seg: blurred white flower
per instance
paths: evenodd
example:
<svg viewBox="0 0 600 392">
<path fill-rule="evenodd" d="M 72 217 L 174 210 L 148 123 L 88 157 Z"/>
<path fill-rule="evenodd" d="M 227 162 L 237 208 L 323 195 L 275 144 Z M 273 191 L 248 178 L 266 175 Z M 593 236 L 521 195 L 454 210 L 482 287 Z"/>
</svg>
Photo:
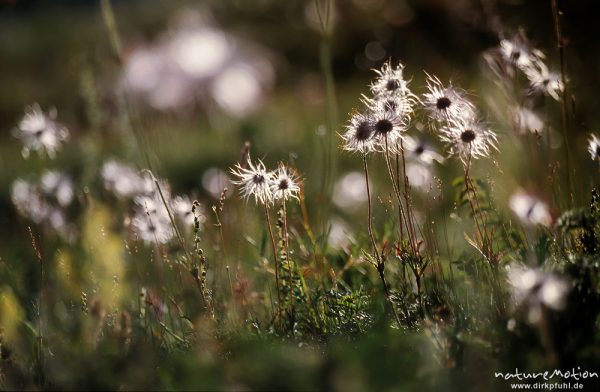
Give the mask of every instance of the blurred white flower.
<svg viewBox="0 0 600 392">
<path fill-rule="evenodd" d="M 14 181 L 11 188 L 11 198 L 13 203 L 19 214 L 37 224 L 42 224 L 46 225 L 55 231 L 67 241 L 75 240 L 76 230 L 73 224 L 69 223 L 66 212 L 66 208 L 71 204 L 74 199 L 74 193 L 72 181 L 65 174 L 55 171 L 46 171 L 40 180 L 36 183 L 29 182 L 20 178 Z"/>
<path fill-rule="evenodd" d="M 159 80 L 157 86 L 153 90 L 149 91 L 146 97 L 147 102 L 155 109 L 160 110 L 168 110 L 181 108 L 193 103 L 195 97 L 197 92 L 197 87 L 194 82 L 186 74 L 174 72 L 170 72 L 163 75 Z"/>
<path fill-rule="evenodd" d="M 409 136 L 405 136 L 403 140 L 403 145 L 406 152 L 408 152 L 408 158 L 413 158 L 425 164 L 430 165 L 435 161 L 439 163 L 443 163 L 444 159 L 433 147 L 422 140 Z"/>
<path fill-rule="evenodd" d="M 426 191 L 430 189 L 432 182 L 433 177 L 430 168 L 423 164 L 417 163 L 412 163 L 410 162 L 406 164 L 406 175 L 408 179 L 411 186 L 421 190 Z"/>
<path fill-rule="evenodd" d="M 256 109 L 260 104 L 265 93 L 272 83 L 274 78 L 273 66 L 265 49 L 247 44 L 215 27 L 209 19 L 196 12 L 188 10 L 184 16 L 178 15 L 176 25 L 158 38 L 157 43 L 141 46 L 131 51 L 125 62 L 121 84 L 140 100 L 158 110 L 169 110 L 186 108 L 211 98 L 227 113 L 234 116 L 243 116 Z"/>
<path fill-rule="evenodd" d="M 263 87 L 258 74 L 258 70 L 248 63 L 239 62 L 231 65 L 226 68 L 217 76 L 212 84 L 211 91 L 213 97 L 218 104 L 226 111 L 230 114 L 240 117 L 254 110 L 260 104 L 263 94 Z"/>
<path fill-rule="evenodd" d="M 524 224 L 535 225 L 550 226 L 552 223 L 552 218 L 547 204 L 543 202 L 535 196 L 526 193 L 522 191 L 518 191 L 512 195 L 509 203 L 511 209 Z"/>
<path fill-rule="evenodd" d="M 74 195 L 74 189 L 72 180 L 63 173 L 52 170 L 50 171 L 46 171 L 42 176 L 40 180 L 42 189 L 45 194 L 54 198 L 55 198 L 61 207 L 67 207 L 73 201 Z"/>
<path fill-rule="evenodd" d="M 522 108 L 515 108 L 512 110 L 515 127 L 518 130 L 523 133 L 527 132 L 536 133 L 540 133 L 544 127 L 544 123 L 542 119 L 533 111 L 529 109 L 521 107 Z"/>
<path fill-rule="evenodd" d="M 364 173 L 358 172 L 348 172 L 335 183 L 333 195 L 333 202 L 340 208 L 352 212 L 358 210 L 367 200 L 367 191 Z"/>
<path fill-rule="evenodd" d="M 186 231 L 188 231 L 192 229 L 194 225 L 194 215 L 192 211 L 193 203 L 190 198 L 186 195 L 179 195 L 172 199 L 171 204 L 172 209 L 175 219 L 183 226 Z M 202 223 L 205 221 L 205 217 L 200 208 L 197 207 L 196 210 L 199 215 L 200 223 Z"/>
<path fill-rule="evenodd" d="M 511 39 L 501 39 L 499 46 L 499 51 L 502 57 L 505 62 L 515 66 L 520 69 L 524 70 L 535 65 L 539 61 L 544 58 L 543 53 L 536 49 L 531 47 L 525 36 L 521 31 Z"/>
<path fill-rule="evenodd" d="M 159 50 L 154 48 L 139 47 L 130 54 L 124 67 L 124 73 L 123 77 L 127 87 L 134 92 L 145 93 L 150 92 L 157 87 L 164 72 L 166 72 L 166 65 Z"/>
<path fill-rule="evenodd" d="M 341 218 L 334 217 L 329 221 L 330 227 L 328 238 L 328 245 L 335 249 L 342 249 L 348 247 L 351 243 L 352 232 L 350 228 Z"/>
<path fill-rule="evenodd" d="M 103 179 L 105 188 L 120 197 L 127 198 L 131 198 L 137 195 L 150 193 L 154 186 L 153 182 L 151 180 L 142 178 L 138 171 L 129 166 L 110 159 L 104 163 L 101 171 L 101 175 Z"/>
<path fill-rule="evenodd" d="M 588 151 L 590 154 L 592 160 L 598 160 L 600 157 L 600 140 L 595 134 L 591 134 L 588 141 Z"/>
<path fill-rule="evenodd" d="M 231 181 L 228 176 L 227 173 L 217 168 L 209 168 L 203 173 L 201 182 L 203 187 L 212 197 L 216 199 L 220 198 L 221 194 L 225 188 L 229 187 Z"/>
<path fill-rule="evenodd" d="M 175 233 L 168 217 L 161 214 L 154 213 L 156 214 L 147 213 L 141 210 L 135 214 L 132 220 L 132 226 L 137 236 L 147 244 L 151 244 L 155 243 L 162 244 L 166 244 L 174 237 Z"/>
<path fill-rule="evenodd" d="M 26 217 L 37 223 L 41 223 L 48 215 L 49 208 L 43 199 L 40 191 L 38 187 L 20 178 L 13 182 L 11 190 L 11 199 L 17 210 L 21 215 Z"/>
<path fill-rule="evenodd" d="M 168 207 L 171 199 L 169 188 L 167 183 L 163 180 L 159 180 L 162 196 L 158 189 L 154 189 L 153 192 L 147 195 L 137 195 L 134 200 L 136 206 L 134 216 L 132 220 L 132 226 L 135 233 L 145 242 L 149 244 L 157 243 L 162 244 L 168 243 L 175 235 L 175 231 L 169 215 Z M 148 177 L 152 176 L 149 172 Z"/>
<path fill-rule="evenodd" d="M 177 32 L 172 36 L 167 44 L 166 51 L 169 59 L 174 62 L 176 66 L 193 78 L 197 79 L 201 79 L 213 76 L 225 65 L 231 55 L 231 48 L 227 38 L 224 33 L 215 29 L 206 27 L 200 27 L 196 28 L 184 29 Z"/>
<path fill-rule="evenodd" d="M 549 70 L 543 62 L 539 61 L 533 66 L 526 68 L 524 72 L 529 80 L 530 84 L 530 92 L 536 94 L 544 94 L 548 95 L 558 102 L 561 98 L 560 97 L 564 89 L 564 85 L 560 74 Z"/>
<path fill-rule="evenodd" d="M 513 297 L 516 305 L 525 307 L 528 313 L 528 321 L 533 324 L 540 322 L 542 315 L 542 307 L 554 310 L 564 310 L 566 303 L 566 297 L 570 290 L 570 285 L 566 279 L 558 275 L 537 269 L 527 268 L 517 264 L 514 264 L 509 267 L 508 276 L 509 283 L 511 286 Z"/>
<path fill-rule="evenodd" d="M 56 110 L 51 110 L 47 115 L 43 112 L 37 103 L 25 109 L 25 115 L 20 121 L 15 132 L 15 136 L 21 140 L 23 144 L 22 154 L 26 159 L 32 150 L 41 154 L 45 151 L 52 160 L 63 143 L 69 138 L 69 133 L 67 128 L 55 121 L 56 115 Z"/>
</svg>

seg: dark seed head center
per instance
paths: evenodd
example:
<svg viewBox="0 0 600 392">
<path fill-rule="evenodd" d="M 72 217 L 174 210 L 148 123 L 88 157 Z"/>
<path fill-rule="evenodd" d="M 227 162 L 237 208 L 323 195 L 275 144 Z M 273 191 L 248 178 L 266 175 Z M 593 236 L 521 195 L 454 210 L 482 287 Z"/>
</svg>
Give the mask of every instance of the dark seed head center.
<svg viewBox="0 0 600 392">
<path fill-rule="evenodd" d="M 357 126 L 355 136 L 357 140 L 361 141 L 365 141 L 371 137 L 372 133 L 372 127 L 370 123 L 366 121 L 362 122 Z"/>
<path fill-rule="evenodd" d="M 451 101 L 449 98 L 445 97 L 442 97 L 437 100 L 436 106 L 438 110 L 442 110 L 446 109 L 451 106 Z"/>
<path fill-rule="evenodd" d="M 415 149 L 415 154 L 420 155 L 425 151 L 425 150 L 424 146 L 420 145 Z"/>
<path fill-rule="evenodd" d="M 390 79 L 386 84 L 386 89 L 389 91 L 393 91 L 399 88 L 400 87 L 400 83 L 399 81 L 395 79 Z"/>
<path fill-rule="evenodd" d="M 256 184 L 261 184 L 263 183 L 265 179 L 263 175 L 261 174 L 254 174 L 253 178 L 253 182 Z"/>
<path fill-rule="evenodd" d="M 464 131 L 463 131 L 461 135 L 460 136 L 461 140 L 465 143 L 471 143 L 476 137 L 476 135 L 474 131 L 469 129 Z"/>
<path fill-rule="evenodd" d="M 375 126 L 375 127 L 378 133 L 385 134 L 389 133 L 393 128 L 393 124 L 390 120 L 386 119 L 382 119 L 378 121 L 377 122 Z"/>
<path fill-rule="evenodd" d="M 289 188 L 289 184 L 288 180 L 284 178 L 285 179 L 281 179 L 279 183 L 279 189 L 282 190 L 287 190 Z"/>
</svg>

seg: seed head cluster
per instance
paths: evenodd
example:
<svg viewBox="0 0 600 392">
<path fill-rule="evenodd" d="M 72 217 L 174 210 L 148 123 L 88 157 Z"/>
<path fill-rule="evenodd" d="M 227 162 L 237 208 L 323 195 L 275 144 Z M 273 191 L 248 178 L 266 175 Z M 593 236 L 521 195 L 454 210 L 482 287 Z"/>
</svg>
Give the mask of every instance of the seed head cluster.
<svg viewBox="0 0 600 392">
<path fill-rule="evenodd" d="M 498 77 L 500 81 L 510 84 L 517 72 L 521 72 L 527 79 L 529 84 L 527 91 L 528 95 L 532 96 L 547 95 L 557 101 L 561 100 L 561 95 L 564 90 L 564 84 L 561 75 L 557 72 L 550 70 L 545 61 L 545 54 L 540 50 L 533 47 L 525 35 L 523 31 L 520 31 L 511 38 L 501 38 L 498 47 L 492 49 L 484 54 L 484 59 L 488 64 L 490 68 Z"/>
<path fill-rule="evenodd" d="M 364 109 L 353 113 L 342 137 L 343 141 L 343 148 L 348 151 L 364 154 L 380 151 L 397 151 L 404 134 L 407 131 L 414 108 L 418 101 L 417 97 L 411 92 L 408 86 L 409 82 L 404 77 L 404 65 L 398 64 L 395 68 L 389 61 L 383 64 L 381 70 L 375 70 L 377 76 L 370 86 L 373 97 L 363 96 Z"/>
<path fill-rule="evenodd" d="M 292 170 L 281 163 L 276 171 L 268 171 L 263 162 L 259 160 L 254 164 L 249 157 L 244 166 L 239 163 L 230 171 L 237 179 L 232 182 L 239 186 L 242 198 L 248 201 L 250 197 L 254 197 L 255 203 L 259 203 L 268 206 L 279 200 L 298 199 L 298 195 L 300 191 L 299 179 L 292 171 Z"/>
<path fill-rule="evenodd" d="M 450 83 L 445 85 L 435 76 L 426 73 L 426 92 L 419 98 L 410 91 L 407 81 L 404 77 L 404 66 L 400 64 L 394 68 L 389 61 L 376 71 L 377 76 L 370 86 L 373 97 L 363 96 L 362 101 L 366 110 L 352 112 L 345 132 L 341 135 L 344 150 L 366 154 L 373 152 L 389 152 L 398 153 L 403 149 L 419 161 L 426 164 L 436 161 L 441 163 L 443 159 L 433 148 L 416 138 L 408 135 L 410 121 L 419 107 L 423 109 L 434 131 L 442 142 L 446 143 L 450 154 L 456 156 L 464 162 L 483 157 L 488 157 L 492 150 L 497 149 L 497 136 L 478 116 L 475 106 L 468 98 L 466 92 Z"/>
</svg>

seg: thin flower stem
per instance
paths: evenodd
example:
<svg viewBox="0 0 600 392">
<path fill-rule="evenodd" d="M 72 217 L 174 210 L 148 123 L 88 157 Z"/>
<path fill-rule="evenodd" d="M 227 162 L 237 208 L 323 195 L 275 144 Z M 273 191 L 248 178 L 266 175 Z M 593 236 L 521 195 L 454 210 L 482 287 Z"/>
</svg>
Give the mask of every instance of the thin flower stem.
<svg viewBox="0 0 600 392">
<path fill-rule="evenodd" d="M 223 225 L 221 221 L 218 209 L 214 206 L 212 208 L 215 216 L 216 222 L 217 222 L 215 226 L 219 227 L 219 233 L 221 244 L 221 250 L 225 267 L 228 274 L 229 267 L 228 263 L 228 259 L 226 249 L 226 245 L 223 230 Z"/>
<path fill-rule="evenodd" d="M 374 253 L 376 257 L 377 263 L 379 263 L 379 256 L 378 252 L 375 238 L 373 233 L 372 224 L 372 213 L 371 198 L 369 181 L 367 160 L 366 153 L 363 157 L 363 163 L 365 174 L 366 188 L 367 192 L 368 206 L 368 230 L 369 234 L 372 244 Z"/>
<path fill-rule="evenodd" d="M 559 56 L 561 73 L 561 79 L 563 87 L 561 93 L 562 125 L 562 129 L 565 147 L 565 155 L 569 195 L 569 207 L 572 207 L 574 203 L 574 199 L 572 173 L 570 162 L 570 153 L 568 133 L 568 124 L 567 115 L 568 111 L 567 104 L 567 90 L 565 70 L 566 66 L 565 51 L 562 36 L 560 20 L 560 11 L 558 8 L 557 0 L 550 0 L 552 11 Z"/>
<path fill-rule="evenodd" d="M 396 183 L 400 183 L 400 160 L 399 155 L 400 154 L 396 153 L 395 161 L 396 165 Z M 404 237 L 404 233 L 403 225 L 400 223 L 402 222 L 400 209 L 399 211 L 399 218 L 400 236 L 400 240 L 401 242 Z"/>
<path fill-rule="evenodd" d="M 279 278 L 279 273 L 277 252 L 270 219 L 267 206 L 263 205 L 264 207 L 265 217 L 271 241 L 272 249 L 274 258 L 275 268 L 275 276 L 277 293 L 278 303 L 278 315 L 281 323 L 282 310 L 281 312 L 281 300 Z"/>
<path fill-rule="evenodd" d="M 37 313 L 38 321 L 38 353 L 39 369 L 42 383 L 45 384 L 45 365 L 43 328 L 43 315 L 42 308 L 44 300 L 45 274 L 44 263 L 41 252 L 33 233 L 31 226 L 28 226 L 28 230 L 31 240 L 32 246 L 34 250 L 40 266 L 40 287 L 38 299 Z"/>
<path fill-rule="evenodd" d="M 469 171 L 470 173 L 470 159 L 468 163 L 464 163 L 463 167 L 464 171 L 464 180 L 468 199 L 471 210 L 473 215 L 473 219 L 476 225 L 477 231 L 478 236 L 481 242 L 482 247 L 485 240 L 483 231 L 482 230 L 479 221 L 481 218 L 478 213 L 482 212 L 476 208 L 474 202 L 476 196 L 475 191 L 470 180 Z"/>
<path fill-rule="evenodd" d="M 408 177 L 406 173 L 406 161 L 404 151 L 403 141 L 401 139 L 401 152 L 403 169 L 404 179 L 404 193 L 409 224 L 412 231 L 413 242 L 415 243 L 413 251 L 414 255 L 413 263 L 418 264 L 415 266 L 418 270 L 413 271 L 417 287 L 417 297 L 419 304 L 421 315 L 424 318 L 424 310 L 422 298 L 422 284 L 421 277 L 423 273 L 422 267 L 423 265 L 416 238 L 414 216 L 411 212 L 410 194 L 409 196 L 410 185 Z"/>
<path fill-rule="evenodd" d="M 325 14 L 323 14 L 320 0 L 314 0 L 314 4 L 320 26 L 321 34 L 321 39 L 319 47 L 319 59 L 321 72 L 325 86 L 327 119 L 327 134 L 325 142 L 325 147 L 323 163 L 324 167 L 321 188 L 321 192 L 326 201 L 323 205 L 320 212 L 321 229 L 325 234 L 327 223 L 326 217 L 330 207 L 330 197 L 326 197 L 332 193 L 332 180 L 336 169 L 335 138 L 336 132 L 335 130 L 338 123 L 338 108 L 334 75 L 332 63 L 332 30 L 331 17 L 334 4 L 334 0 L 325 0 Z M 323 236 L 324 240 L 327 241 L 327 236 Z"/>
<path fill-rule="evenodd" d="M 409 193 L 410 185 L 408 177 L 406 173 L 406 161 L 404 153 L 403 141 L 401 139 L 401 152 L 403 169 L 404 185 L 405 188 L 404 193 L 406 205 L 407 213 L 407 217 L 410 229 L 412 230 L 412 236 L 416 247 L 416 236 L 415 229 L 414 216 L 411 212 L 411 208 L 410 197 Z M 419 248 L 415 248 L 415 254 L 416 256 Z M 397 186 L 399 189 L 399 181 Z"/>
<path fill-rule="evenodd" d="M 372 215 L 371 198 L 366 153 L 363 156 L 363 162 L 367 192 L 368 202 L 368 231 L 372 242 L 373 250 L 375 254 L 376 262 L 376 268 L 381 279 L 384 290 L 384 294 L 396 321 L 398 328 L 401 328 L 401 323 L 400 318 L 394 306 L 388 284 L 385 278 L 385 264 L 378 252 L 376 243 L 372 228 Z"/>
<path fill-rule="evenodd" d="M 387 283 L 384 272 L 385 271 L 383 262 L 381 262 L 380 267 L 377 268 L 384 290 L 385 295 L 388 303 L 393 314 L 395 320 L 399 329 L 401 329 L 401 321 L 399 316 L 394 306 L 388 284 Z"/>
<path fill-rule="evenodd" d="M 401 213 L 401 220 L 399 223 L 401 226 L 404 222 L 406 229 L 411 249 L 415 255 L 416 253 L 414 238 L 407 219 L 406 213 L 403 209 L 402 204 L 402 197 L 397 184 L 394 179 L 393 173 L 389 157 L 389 150 L 387 136 L 385 139 L 385 160 L 389 176 L 392 182 L 393 189 L 397 199 L 398 204 L 398 208 Z"/>
<path fill-rule="evenodd" d="M 496 276 L 497 272 L 497 261 L 494 255 L 493 248 L 492 239 L 487 230 L 487 222 L 481 209 L 474 185 L 470 177 L 470 166 L 471 160 L 469 155 L 469 160 L 463 165 L 465 176 L 465 184 L 467 192 L 467 195 L 472 212 L 474 221 L 475 221 L 480 242 L 480 247 L 492 270 L 493 275 Z"/>
<path fill-rule="evenodd" d="M 289 282 L 290 286 L 290 291 L 289 295 L 292 315 L 292 321 L 294 318 L 294 312 L 295 314 L 293 295 L 293 284 L 292 267 L 289 250 L 289 236 L 287 222 L 287 214 L 286 201 L 284 198 L 282 203 L 283 209 L 283 215 L 284 237 L 285 247 L 287 263 L 288 263 Z M 292 330 L 293 333 L 293 327 Z"/>
</svg>

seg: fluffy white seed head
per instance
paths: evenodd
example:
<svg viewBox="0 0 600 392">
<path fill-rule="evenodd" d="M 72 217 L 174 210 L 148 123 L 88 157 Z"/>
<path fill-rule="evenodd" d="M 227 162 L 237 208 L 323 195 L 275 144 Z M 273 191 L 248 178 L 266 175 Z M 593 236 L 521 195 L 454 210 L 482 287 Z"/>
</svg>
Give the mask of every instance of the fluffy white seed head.
<svg viewBox="0 0 600 392">
<path fill-rule="evenodd" d="M 273 196 L 270 185 L 273 177 L 273 173 L 267 171 L 263 162 L 259 160 L 254 165 L 249 158 L 247 164 L 247 168 L 239 164 L 236 165 L 230 172 L 238 179 L 233 181 L 233 183 L 239 186 L 241 195 L 246 201 L 253 195 L 256 203 L 260 202 L 261 204 L 270 205 L 273 201 Z"/>
<path fill-rule="evenodd" d="M 378 151 L 398 151 L 400 148 L 400 142 L 406 132 L 407 128 L 404 117 L 392 111 L 386 110 L 381 107 L 377 107 L 369 113 L 373 126 L 373 136 L 375 147 Z"/>
<path fill-rule="evenodd" d="M 355 152 L 363 154 L 367 154 L 376 150 L 376 143 L 373 137 L 374 131 L 374 124 L 369 112 L 364 113 L 356 113 L 352 115 L 343 135 L 341 135 L 343 142 L 343 149 L 347 151 Z"/>
<path fill-rule="evenodd" d="M 277 170 L 273 174 L 270 185 L 272 194 L 274 200 L 288 200 L 289 198 L 293 198 L 299 200 L 298 193 L 299 195 L 300 189 L 299 182 L 297 176 L 288 168 L 282 164 L 280 164 Z"/>
<path fill-rule="evenodd" d="M 450 154 L 459 157 L 463 162 L 467 162 L 471 159 L 476 159 L 489 156 L 492 150 L 497 150 L 497 138 L 496 134 L 480 121 L 471 119 L 466 121 L 454 121 L 450 122 L 440 130 L 440 139 L 444 142 L 448 144 Z"/>
<path fill-rule="evenodd" d="M 423 94 L 421 99 L 430 119 L 434 122 L 461 122 L 472 121 L 476 116 L 475 106 L 468 100 L 465 91 L 455 87 L 450 83 L 445 87 L 437 77 L 427 74 L 427 92 Z"/>
</svg>

